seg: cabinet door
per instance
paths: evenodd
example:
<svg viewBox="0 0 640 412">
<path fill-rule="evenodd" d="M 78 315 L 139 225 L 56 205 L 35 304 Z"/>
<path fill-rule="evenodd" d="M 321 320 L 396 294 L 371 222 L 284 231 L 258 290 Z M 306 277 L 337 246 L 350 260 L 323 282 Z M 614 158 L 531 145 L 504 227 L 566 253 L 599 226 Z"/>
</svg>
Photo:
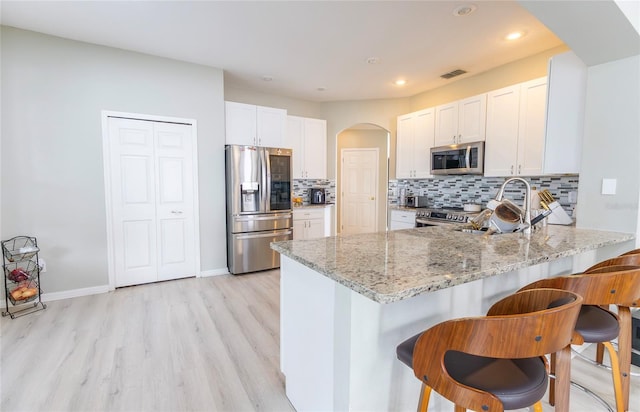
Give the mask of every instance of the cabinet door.
<svg viewBox="0 0 640 412">
<path fill-rule="evenodd" d="M 520 106 L 519 121 L 517 167 L 516 175 L 524 176 L 534 176 L 541 175 L 543 171 L 543 158 L 544 148 L 547 84 L 546 77 L 522 83 L 520 90 Z"/>
<path fill-rule="evenodd" d="M 307 239 L 312 239 L 325 237 L 324 219 L 311 219 L 307 221 Z"/>
<path fill-rule="evenodd" d="M 415 227 L 415 212 L 400 210 L 391 210 L 390 215 L 390 220 L 389 229 L 392 230 L 406 229 Z"/>
<path fill-rule="evenodd" d="M 298 219 L 298 220 L 294 219 L 293 222 L 293 240 L 298 240 L 307 238 L 306 237 L 306 224 L 307 220 Z"/>
<path fill-rule="evenodd" d="M 294 179 L 304 179 L 304 160 L 305 156 L 304 139 L 304 118 L 296 116 L 287 116 L 287 126 L 286 137 L 284 147 L 290 148 L 294 151 L 292 157 L 293 171 L 292 175 Z"/>
<path fill-rule="evenodd" d="M 225 117 L 226 139 L 226 144 L 251 145 L 256 145 L 256 106 L 233 102 L 225 102 Z"/>
<path fill-rule="evenodd" d="M 413 147 L 414 167 L 414 177 L 421 178 L 431 177 L 431 168 L 430 150 L 434 145 L 435 123 L 435 108 L 430 108 L 415 113 L 414 126 L 414 143 Z"/>
<path fill-rule="evenodd" d="M 485 176 L 511 176 L 515 173 L 517 149 L 520 91 L 520 85 L 515 85 L 488 93 L 485 156 Z"/>
<path fill-rule="evenodd" d="M 414 163 L 413 159 L 414 141 L 414 116 L 413 113 L 397 117 L 397 124 L 396 158 L 396 178 L 413 178 Z"/>
<path fill-rule="evenodd" d="M 465 143 L 485 140 L 486 132 L 486 104 L 487 94 L 483 94 L 466 99 L 460 100 L 458 108 L 458 139 L 457 143 Z"/>
<path fill-rule="evenodd" d="M 448 104 L 435 107 L 435 140 L 434 142 L 435 146 L 439 146 L 455 144 L 457 140 L 458 130 L 458 102 L 453 102 Z"/>
<path fill-rule="evenodd" d="M 304 162 L 305 174 L 305 178 L 314 179 L 327 179 L 327 157 L 326 153 L 327 147 L 327 142 L 326 121 L 321 119 L 304 118 L 304 148 L 305 158 Z"/>
<path fill-rule="evenodd" d="M 257 145 L 268 147 L 283 147 L 285 141 L 286 123 L 286 110 L 268 107 L 256 106 L 256 125 Z"/>
<path fill-rule="evenodd" d="M 580 169 L 584 123 L 586 84 L 586 66 L 583 61 L 572 52 L 566 52 L 552 57 L 549 62 L 549 67 L 546 128 L 544 164 L 544 173 L 571 173 L 575 174 L 579 173 Z"/>
</svg>

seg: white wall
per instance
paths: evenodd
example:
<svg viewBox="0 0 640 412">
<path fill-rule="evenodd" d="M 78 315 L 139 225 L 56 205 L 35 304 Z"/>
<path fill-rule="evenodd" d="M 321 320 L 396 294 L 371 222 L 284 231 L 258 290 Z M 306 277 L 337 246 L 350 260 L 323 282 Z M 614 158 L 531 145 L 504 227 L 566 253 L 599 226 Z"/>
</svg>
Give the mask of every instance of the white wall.
<svg viewBox="0 0 640 412">
<path fill-rule="evenodd" d="M 640 55 L 594 66 L 588 68 L 585 126 L 577 217 L 579 227 L 636 233 L 638 229 L 638 203 L 640 195 L 640 98 Z M 617 193 L 613 195 L 601 195 L 602 178 L 617 178 Z"/>
<path fill-rule="evenodd" d="M 55 292 L 108 285 L 105 204 L 102 150 L 101 110 L 110 110 L 196 119 L 198 123 L 201 270 L 226 270 L 226 239 L 224 189 L 224 123 L 223 72 L 218 69 L 42 35 L 2 26 L 1 95 L 2 102 L 1 217 L 1 239 L 23 234 L 37 237 L 48 268 L 42 279 L 43 292 Z"/>
</svg>

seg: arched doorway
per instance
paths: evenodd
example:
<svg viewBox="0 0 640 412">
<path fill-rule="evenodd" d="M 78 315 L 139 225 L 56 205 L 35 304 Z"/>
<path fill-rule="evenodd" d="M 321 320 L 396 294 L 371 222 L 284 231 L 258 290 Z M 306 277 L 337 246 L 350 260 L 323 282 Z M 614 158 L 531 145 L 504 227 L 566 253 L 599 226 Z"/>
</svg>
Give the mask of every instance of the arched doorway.
<svg viewBox="0 0 640 412">
<path fill-rule="evenodd" d="M 336 225 L 338 233 L 362 233 L 376 231 L 387 231 L 387 200 L 389 176 L 389 131 L 375 124 L 360 123 L 343 130 L 337 134 L 336 154 L 337 158 L 336 200 L 337 202 Z M 374 194 L 370 196 L 366 194 L 366 188 L 357 187 L 363 191 L 356 196 L 349 196 L 350 192 L 345 195 L 345 185 L 367 185 L 374 176 L 357 176 L 353 169 L 357 172 L 357 165 L 360 160 L 364 166 L 361 172 L 365 173 L 364 169 L 371 169 L 371 173 L 375 172 L 375 188 L 372 188 Z M 377 153 L 377 167 L 369 167 L 364 159 L 371 158 L 372 153 Z M 376 198 L 371 201 L 376 204 L 364 206 L 362 196 Z M 355 162 L 349 171 L 349 165 L 345 168 L 343 162 L 345 157 Z M 357 213 L 359 222 L 355 222 L 347 216 Z M 376 210 L 375 217 L 371 217 L 369 212 L 374 205 Z M 346 172 L 350 172 L 349 179 L 345 184 Z M 375 219 L 375 222 L 366 222 L 368 218 Z"/>
</svg>

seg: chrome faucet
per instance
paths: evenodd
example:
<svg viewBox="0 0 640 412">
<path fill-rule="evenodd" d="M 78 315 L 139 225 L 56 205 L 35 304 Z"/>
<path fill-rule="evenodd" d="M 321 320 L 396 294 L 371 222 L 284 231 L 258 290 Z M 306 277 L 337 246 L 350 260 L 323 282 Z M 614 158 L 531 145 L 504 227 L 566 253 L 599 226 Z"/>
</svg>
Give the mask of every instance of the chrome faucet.
<svg viewBox="0 0 640 412">
<path fill-rule="evenodd" d="M 504 195 L 504 191 L 507 184 L 513 181 L 520 181 L 525 184 L 526 190 L 524 205 L 524 217 L 525 223 L 527 227 L 523 229 L 523 233 L 530 234 L 532 229 L 531 226 L 531 218 L 530 214 L 531 210 L 531 188 L 529 183 L 525 179 L 518 177 L 513 177 L 508 179 L 503 183 L 498 192 L 495 199 L 497 202 L 502 201 Z"/>
</svg>

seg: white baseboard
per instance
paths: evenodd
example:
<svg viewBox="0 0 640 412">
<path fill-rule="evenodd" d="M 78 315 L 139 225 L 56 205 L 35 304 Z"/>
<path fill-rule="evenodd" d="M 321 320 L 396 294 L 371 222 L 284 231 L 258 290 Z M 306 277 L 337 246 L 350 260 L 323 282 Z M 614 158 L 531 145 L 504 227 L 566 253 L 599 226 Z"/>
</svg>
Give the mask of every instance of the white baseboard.
<svg viewBox="0 0 640 412">
<path fill-rule="evenodd" d="M 106 293 L 110 291 L 108 284 L 100 286 L 70 290 L 58 292 L 44 293 L 42 295 L 42 301 L 53 301 L 84 296 Z"/>
<path fill-rule="evenodd" d="M 43 302 L 47 302 L 71 298 L 93 295 L 98 294 L 110 292 L 108 284 L 100 286 L 70 290 L 58 292 L 44 293 L 42 294 L 41 299 Z M 6 305 L 4 299 L 0 304 L 0 308 L 6 309 Z"/>
<path fill-rule="evenodd" d="M 214 276 L 225 275 L 229 274 L 229 272 L 227 268 L 222 268 L 220 269 L 215 269 L 211 270 L 201 271 L 199 277 L 205 277 Z"/>
</svg>

